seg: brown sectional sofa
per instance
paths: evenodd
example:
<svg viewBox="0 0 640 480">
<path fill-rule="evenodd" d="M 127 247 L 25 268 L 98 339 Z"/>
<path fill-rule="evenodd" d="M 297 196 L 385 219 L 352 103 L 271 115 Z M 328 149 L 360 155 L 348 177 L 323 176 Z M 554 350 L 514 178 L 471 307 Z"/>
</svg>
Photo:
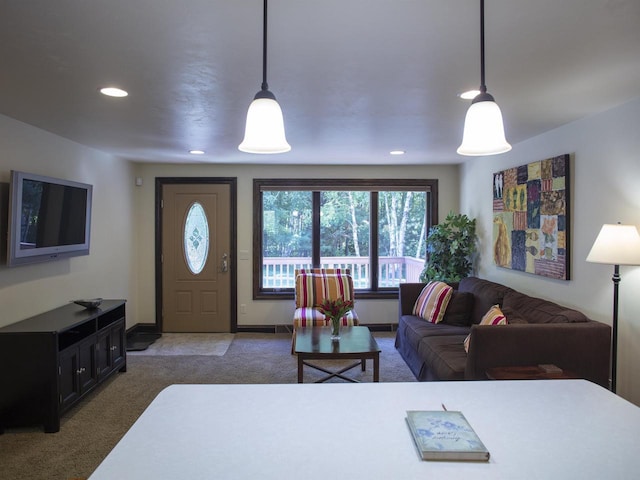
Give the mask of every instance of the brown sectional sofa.
<svg viewBox="0 0 640 480">
<path fill-rule="evenodd" d="M 485 379 L 487 369 L 500 366 L 528 366 L 542 364 L 553 364 L 603 386 L 609 387 L 611 329 L 608 325 L 589 319 L 580 312 L 542 299 L 523 294 L 504 285 L 473 277 L 462 279 L 454 292 L 442 322 L 434 324 L 412 315 L 413 306 L 425 283 L 401 284 L 399 296 L 399 320 L 395 346 L 419 381 L 442 380 Z M 496 326 L 477 325 L 490 307 L 499 304 L 508 320 L 508 325 Z M 463 340 L 471 333 L 468 355 L 464 349 Z"/>
</svg>

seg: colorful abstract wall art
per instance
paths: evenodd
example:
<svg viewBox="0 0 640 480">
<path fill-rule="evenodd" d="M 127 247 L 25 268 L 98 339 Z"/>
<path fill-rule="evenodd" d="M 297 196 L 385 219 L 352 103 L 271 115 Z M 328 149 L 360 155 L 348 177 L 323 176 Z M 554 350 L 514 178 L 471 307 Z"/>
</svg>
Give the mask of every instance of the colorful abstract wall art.
<svg viewBox="0 0 640 480">
<path fill-rule="evenodd" d="M 494 262 L 497 266 L 556 279 L 569 280 L 569 154 L 559 156 L 504 170 L 493 174 L 493 252 Z"/>
</svg>

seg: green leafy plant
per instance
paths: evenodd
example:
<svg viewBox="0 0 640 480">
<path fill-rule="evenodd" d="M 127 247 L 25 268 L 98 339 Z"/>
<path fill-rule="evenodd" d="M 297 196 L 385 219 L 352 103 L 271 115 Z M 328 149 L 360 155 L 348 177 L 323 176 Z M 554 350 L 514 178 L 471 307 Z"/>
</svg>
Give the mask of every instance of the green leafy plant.
<svg viewBox="0 0 640 480">
<path fill-rule="evenodd" d="M 444 221 L 430 228 L 426 241 L 427 251 L 427 258 L 424 269 L 419 279 L 424 282 L 435 280 L 451 283 L 459 282 L 463 278 L 470 274 L 473 264 L 473 256 L 476 250 L 476 221 L 463 214 L 455 214 L 451 211 Z"/>
</svg>

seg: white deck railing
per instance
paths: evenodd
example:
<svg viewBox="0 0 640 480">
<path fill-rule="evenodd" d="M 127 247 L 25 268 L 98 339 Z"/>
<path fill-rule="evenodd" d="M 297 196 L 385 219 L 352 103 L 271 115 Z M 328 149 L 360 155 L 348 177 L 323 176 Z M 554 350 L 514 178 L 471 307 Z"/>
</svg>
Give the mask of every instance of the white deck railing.
<svg viewBox="0 0 640 480">
<path fill-rule="evenodd" d="M 380 287 L 394 287 L 401 283 L 419 282 L 419 277 L 424 267 L 424 260 L 412 257 L 379 257 L 379 267 L 378 278 Z M 311 259 L 298 257 L 264 257 L 263 262 L 263 288 L 295 288 L 295 269 L 312 268 Z M 335 268 L 350 269 L 355 288 L 369 288 L 370 270 L 369 257 L 325 257 L 320 260 L 322 268 Z"/>
</svg>

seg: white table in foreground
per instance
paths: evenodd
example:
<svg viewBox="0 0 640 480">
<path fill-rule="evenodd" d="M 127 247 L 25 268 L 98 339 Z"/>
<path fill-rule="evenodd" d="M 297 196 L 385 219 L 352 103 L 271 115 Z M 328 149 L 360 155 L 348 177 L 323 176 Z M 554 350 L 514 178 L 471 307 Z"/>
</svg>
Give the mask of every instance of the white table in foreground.
<svg viewBox="0 0 640 480">
<path fill-rule="evenodd" d="M 173 385 L 161 392 L 92 475 L 90 480 L 159 479 L 323 479 L 446 479 L 457 478 L 490 479 L 636 479 L 640 468 L 640 409 L 601 387 L 583 380 L 536 381 L 500 381 L 352 384 L 223 385 Z M 489 463 L 453 462 L 426 462 L 419 459 L 405 421 L 406 410 L 440 410 L 443 403 L 450 410 L 461 410 L 492 454 Z"/>
</svg>

